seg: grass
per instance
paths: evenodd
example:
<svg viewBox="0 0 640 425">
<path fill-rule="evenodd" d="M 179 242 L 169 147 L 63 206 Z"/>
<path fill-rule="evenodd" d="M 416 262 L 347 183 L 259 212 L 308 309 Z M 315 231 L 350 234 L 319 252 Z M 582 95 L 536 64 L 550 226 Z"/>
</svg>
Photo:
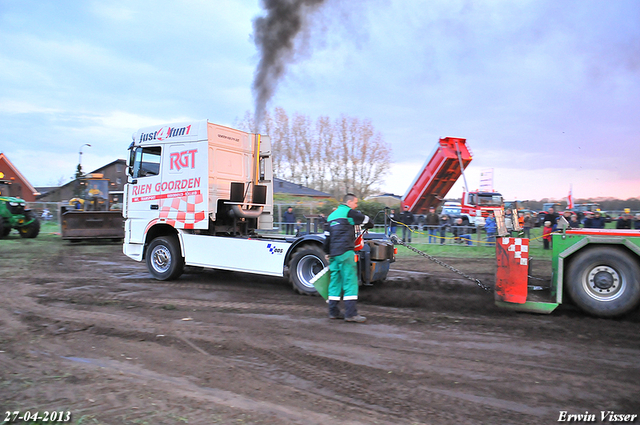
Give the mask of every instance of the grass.
<svg viewBox="0 0 640 425">
<path fill-rule="evenodd" d="M 74 244 L 68 241 L 62 240 L 60 234 L 48 233 L 41 233 L 35 238 L 22 238 L 15 229 L 6 237 L 0 239 L 0 278 L 12 278 L 18 270 L 29 270 L 35 267 L 42 267 L 43 261 L 46 268 L 52 264 L 63 263 L 64 259 L 72 255 L 81 256 L 87 254 L 96 254 L 107 253 L 122 249 L 122 245 L 108 241 L 91 242 Z"/>
</svg>

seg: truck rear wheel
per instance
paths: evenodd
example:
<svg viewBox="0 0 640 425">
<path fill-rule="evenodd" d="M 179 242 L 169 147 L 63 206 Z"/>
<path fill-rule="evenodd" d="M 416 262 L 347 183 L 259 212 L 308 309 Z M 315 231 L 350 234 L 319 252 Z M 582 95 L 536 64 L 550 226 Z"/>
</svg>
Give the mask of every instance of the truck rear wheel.
<svg viewBox="0 0 640 425">
<path fill-rule="evenodd" d="M 324 251 L 319 247 L 315 245 L 307 245 L 297 249 L 293 254 L 289 270 L 290 280 L 295 291 L 304 295 L 317 295 L 317 291 L 310 281 L 317 274 L 325 267 L 328 266 Z"/>
<path fill-rule="evenodd" d="M 622 250 L 609 247 L 596 247 L 579 252 L 569 265 L 565 281 L 569 293 L 574 302 L 583 310 L 594 315 L 602 317 L 612 317 L 622 315 L 631 311 L 640 303 L 640 267 L 634 257 Z"/>
<path fill-rule="evenodd" d="M 26 238 L 35 238 L 38 236 L 40 229 L 40 223 L 38 218 L 34 218 L 34 220 L 29 224 L 18 229 L 21 237 Z"/>
<path fill-rule="evenodd" d="M 155 279 L 164 281 L 169 280 L 173 280 L 177 278 L 183 273 L 184 267 L 184 262 L 177 239 L 171 236 L 163 236 L 154 238 L 147 249 L 146 258 L 146 263 L 149 271 Z"/>
</svg>

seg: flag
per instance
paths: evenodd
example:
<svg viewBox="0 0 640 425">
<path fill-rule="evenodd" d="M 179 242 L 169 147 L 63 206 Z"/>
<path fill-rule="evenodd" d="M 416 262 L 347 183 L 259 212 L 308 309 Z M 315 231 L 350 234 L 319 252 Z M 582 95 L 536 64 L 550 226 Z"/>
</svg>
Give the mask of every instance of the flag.
<svg viewBox="0 0 640 425">
<path fill-rule="evenodd" d="M 569 195 L 568 193 L 567 202 L 567 207 L 568 209 L 572 209 L 574 208 L 574 204 L 572 194 L 572 186 L 570 186 Z"/>
</svg>

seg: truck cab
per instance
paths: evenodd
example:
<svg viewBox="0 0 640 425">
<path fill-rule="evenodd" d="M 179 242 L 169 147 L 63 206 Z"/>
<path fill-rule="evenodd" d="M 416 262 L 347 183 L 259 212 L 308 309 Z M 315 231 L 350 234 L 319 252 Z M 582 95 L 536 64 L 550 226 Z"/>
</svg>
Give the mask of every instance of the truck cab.
<svg viewBox="0 0 640 425">
<path fill-rule="evenodd" d="M 484 219 L 489 216 L 490 212 L 503 208 L 503 199 L 501 194 L 496 192 L 492 192 L 472 191 L 474 192 L 463 193 L 461 207 L 461 214 L 466 217 L 467 220 L 470 225 L 476 225 L 480 226 L 484 224 Z"/>
<path fill-rule="evenodd" d="M 324 235 L 310 233 L 295 237 L 273 232 L 273 179 L 270 137 L 245 132 L 202 120 L 142 128 L 133 134 L 133 140 L 129 147 L 128 174 L 122 213 L 125 219 L 125 236 L 123 252 L 132 259 L 146 262 L 149 271 L 157 280 L 171 280 L 180 277 L 186 265 L 274 276 L 288 275 L 295 290 L 304 294 L 313 294 L 317 292 L 310 280 L 328 264 L 323 249 Z M 358 261 L 362 284 L 384 279 L 394 258 L 392 242 L 370 238 Z"/>
</svg>

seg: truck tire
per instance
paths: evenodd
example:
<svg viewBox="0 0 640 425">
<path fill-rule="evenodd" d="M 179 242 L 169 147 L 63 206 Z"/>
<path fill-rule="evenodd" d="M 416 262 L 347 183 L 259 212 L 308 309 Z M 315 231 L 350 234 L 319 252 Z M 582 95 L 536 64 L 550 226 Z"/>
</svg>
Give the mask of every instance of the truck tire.
<svg viewBox="0 0 640 425">
<path fill-rule="evenodd" d="M 565 280 L 565 284 L 572 299 L 578 307 L 591 314 L 601 317 L 615 317 L 632 311 L 640 301 L 640 267 L 636 258 L 623 250 L 610 247 L 595 247 L 579 252 L 570 262 Z"/>
<path fill-rule="evenodd" d="M 35 238 L 38 236 L 40 229 L 40 223 L 38 218 L 34 218 L 34 220 L 29 224 L 18 229 L 21 237 L 26 238 Z M 29 217 L 29 215 L 26 216 Z"/>
<path fill-rule="evenodd" d="M 294 291 L 304 295 L 318 295 L 317 291 L 310 280 L 324 268 L 328 265 L 323 249 L 316 245 L 306 245 L 297 249 L 293 254 L 289 269 L 289 275 Z"/>
<path fill-rule="evenodd" d="M 184 267 L 184 262 L 177 239 L 171 236 L 163 236 L 153 239 L 146 251 L 146 263 L 149 271 L 155 279 L 164 281 L 177 279 L 183 273 Z"/>
</svg>

